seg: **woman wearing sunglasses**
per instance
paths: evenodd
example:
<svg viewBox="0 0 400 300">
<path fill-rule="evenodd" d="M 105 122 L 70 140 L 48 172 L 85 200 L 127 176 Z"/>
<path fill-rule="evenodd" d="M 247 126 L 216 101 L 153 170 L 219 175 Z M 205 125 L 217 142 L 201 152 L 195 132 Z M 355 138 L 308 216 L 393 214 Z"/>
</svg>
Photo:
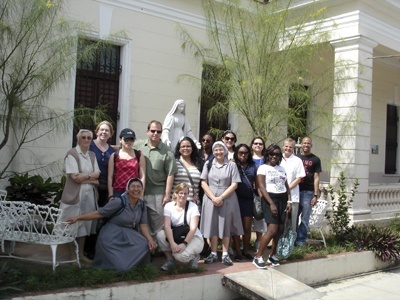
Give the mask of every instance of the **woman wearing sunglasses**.
<svg viewBox="0 0 400 300">
<path fill-rule="evenodd" d="M 110 156 L 108 167 L 108 198 L 116 197 L 120 197 L 125 191 L 127 183 L 130 178 L 139 178 L 143 184 L 144 187 L 145 183 L 145 170 L 146 172 L 145 160 L 142 156 L 141 152 L 133 149 L 134 142 L 136 138 L 134 131 L 128 128 L 124 128 L 120 133 L 120 149 Z"/>
<path fill-rule="evenodd" d="M 222 135 L 221 139 L 223 143 L 224 143 L 228 150 L 228 158 L 230 161 L 234 161 L 235 142 L 237 141 L 236 135 L 233 131 L 229 130 L 226 130 Z"/>
<path fill-rule="evenodd" d="M 279 146 L 272 144 L 266 150 L 266 163 L 258 168 L 257 175 L 257 185 L 262 194 L 263 199 L 262 206 L 264 213 L 265 222 L 267 223 L 267 232 L 263 234 L 259 248 L 254 257 L 253 264 L 258 268 L 266 269 L 266 265 L 263 259 L 263 252 L 272 239 L 273 240 L 271 252 L 268 258 L 268 263 L 270 263 L 274 266 L 279 266 L 279 261 L 275 255 L 279 237 L 282 232 L 287 211 L 289 214 L 291 210 L 290 191 L 286 178 L 285 169 L 279 165 L 282 159 L 282 152 Z"/>
</svg>

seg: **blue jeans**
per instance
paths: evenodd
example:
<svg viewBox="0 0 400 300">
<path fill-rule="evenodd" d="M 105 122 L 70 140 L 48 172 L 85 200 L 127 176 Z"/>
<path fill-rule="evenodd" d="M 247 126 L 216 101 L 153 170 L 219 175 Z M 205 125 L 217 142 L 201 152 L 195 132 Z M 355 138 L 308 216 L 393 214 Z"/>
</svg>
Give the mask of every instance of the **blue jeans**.
<svg viewBox="0 0 400 300">
<path fill-rule="evenodd" d="M 312 210 L 312 207 L 311 202 L 314 196 L 314 191 L 300 191 L 300 201 L 299 205 L 298 216 L 302 215 L 301 216 L 301 222 L 298 228 L 297 233 L 297 237 L 296 244 L 298 245 L 302 245 L 306 243 L 307 236 L 309 225 L 309 221 Z"/>
</svg>

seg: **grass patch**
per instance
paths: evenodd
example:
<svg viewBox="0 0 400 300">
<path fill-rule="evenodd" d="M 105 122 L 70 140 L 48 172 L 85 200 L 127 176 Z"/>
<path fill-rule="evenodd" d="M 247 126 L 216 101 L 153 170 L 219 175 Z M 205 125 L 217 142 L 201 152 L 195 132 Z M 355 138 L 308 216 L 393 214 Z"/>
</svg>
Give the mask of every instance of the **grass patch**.
<svg viewBox="0 0 400 300">
<path fill-rule="evenodd" d="M 81 267 L 70 265 L 59 265 L 54 273 L 49 265 L 17 260 L 12 260 L 12 268 L 9 260 L 3 259 L 0 262 L 0 266 L 8 266 L 0 269 L 1 275 L 1 285 L 10 287 L 17 286 L 22 292 L 33 292 L 48 291 L 72 287 L 94 287 L 121 281 L 152 281 L 162 276 L 155 265 L 148 264 L 142 264 L 125 273 L 89 267 Z M 16 292 L 9 288 L 7 294 L 15 294 Z M 6 295 L 0 291 L 0 298 Z"/>
</svg>

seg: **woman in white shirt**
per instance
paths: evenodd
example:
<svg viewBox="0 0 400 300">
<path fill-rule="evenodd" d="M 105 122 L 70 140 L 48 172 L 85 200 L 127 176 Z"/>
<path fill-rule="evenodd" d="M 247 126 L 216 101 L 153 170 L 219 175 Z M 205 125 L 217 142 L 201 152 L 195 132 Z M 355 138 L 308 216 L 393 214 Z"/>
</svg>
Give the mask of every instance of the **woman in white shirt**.
<svg viewBox="0 0 400 300">
<path fill-rule="evenodd" d="M 275 266 L 279 266 L 279 261 L 275 255 L 279 237 L 282 232 L 287 211 L 289 214 L 291 210 L 290 190 L 286 178 L 285 169 L 279 165 L 282 159 L 282 151 L 278 145 L 272 144 L 266 150 L 266 163 L 258 168 L 257 175 L 257 181 L 258 187 L 262 194 L 263 198 L 262 205 L 264 213 L 264 218 L 267 225 L 267 232 L 263 234 L 259 248 L 254 257 L 253 264 L 258 268 L 266 268 L 266 265 L 263 259 L 263 252 L 272 239 L 273 241 L 271 251 L 271 253 L 268 258 L 268 262 Z"/>
<path fill-rule="evenodd" d="M 175 187 L 173 195 L 173 201 L 166 204 L 164 208 L 164 229 L 157 233 L 157 237 L 158 243 L 161 249 L 165 254 L 167 260 L 160 269 L 167 271 L 175 264 L 175 260 L 180 262 L 187 263 L 190 268 L 197 268 L 200 257 L 200 253 L 203 249 L 204 243 L 202 235 L 198 227 L 200 214 L 197 205 L 191 201 L 187 201 L 189 193 L 189 185 L 186 183 L 180 183 Z M 185 208 L 188 202 L 186 217 L 186 221 L 190 228 L 186 236 L 182 242 L 176 242 L 173 236 L 172 227 L 176 227 L 184 225 Z"/>
</svg>

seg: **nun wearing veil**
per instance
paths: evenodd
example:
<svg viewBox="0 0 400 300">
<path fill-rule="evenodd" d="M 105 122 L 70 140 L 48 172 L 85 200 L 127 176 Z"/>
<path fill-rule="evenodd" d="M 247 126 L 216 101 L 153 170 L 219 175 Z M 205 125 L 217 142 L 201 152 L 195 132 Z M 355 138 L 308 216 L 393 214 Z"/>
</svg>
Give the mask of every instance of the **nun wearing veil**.
<svg viewBox="0 0 400 300">
<path fill-rule="evenodd" d="M 193 134 L 193 133 L 186 117 L 185 110 L 185 100 L 176 100 L 172 108 L 167 115 L 164 121 L 162 134 L 161 139 L 163 143 L 170 147 L 171 151 L 174 151 L 181 137 L 189 137 L 195 142 L 196 146 L 200 149 L 201 145 L 200 144 Z"/>
</svg>

